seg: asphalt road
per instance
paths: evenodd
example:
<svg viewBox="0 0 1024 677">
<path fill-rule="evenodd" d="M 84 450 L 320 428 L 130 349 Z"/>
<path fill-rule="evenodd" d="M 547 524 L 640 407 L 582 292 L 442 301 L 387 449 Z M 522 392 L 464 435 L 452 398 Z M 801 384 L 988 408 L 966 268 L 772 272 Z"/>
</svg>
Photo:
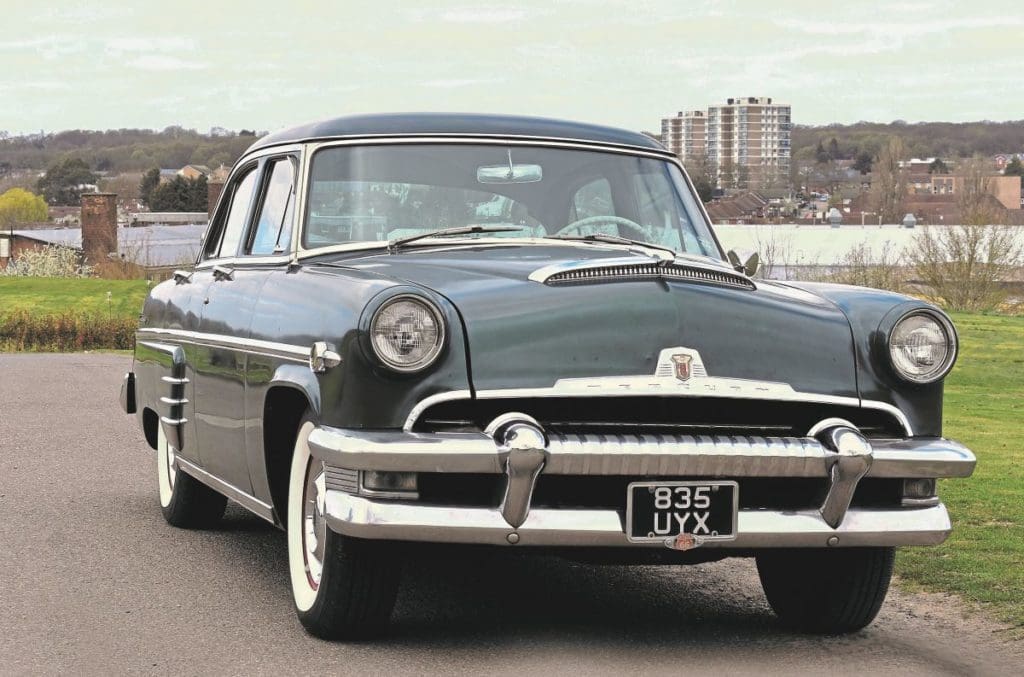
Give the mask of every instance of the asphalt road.
<svg viewBox="0 0 1024 677">
<path fill-rule="evenodd" d="M 0 674 L 368 674 L 481 673 L 795 674 L 1023 674 L 1024 658 L 1019 646 L 1005 644 L 997 627 L 979 616 L 966 616 L 952 598 L 893 593 L 873 627 L 844 638 L 803 637 L 779 630 L 767 608 L 751 562 L 735 560 L 693 567 L 590 567 L 554 558 L 527 557 L 507 551 L 433 556 L 409 564 L 389 638 L 375 643 L 331 644 L 308 637 L 294 617 L 288 589 L 285 536 L 238 508 L 230 509 L 222 530 L 192 533 L 165 525 L 157 504 L 155 454 L 147 448 L 133 418 L 122 414 L 116 401 L 120 378 L 131 362 L 125 355 L 0 355 Z"/>
</svg>

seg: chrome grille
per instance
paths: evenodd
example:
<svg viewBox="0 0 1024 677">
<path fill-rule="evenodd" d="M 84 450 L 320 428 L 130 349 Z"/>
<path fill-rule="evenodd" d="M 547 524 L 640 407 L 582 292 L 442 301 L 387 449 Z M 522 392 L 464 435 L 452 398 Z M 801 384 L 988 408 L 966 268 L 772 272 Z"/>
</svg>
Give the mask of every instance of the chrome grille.
<svg viewBox="0 0 1024 677">
<path fill-rule="evenodd" d="M 668 264 L 635 263 L 583 268 L 558 272 L 551 275 L 544 282 L 549 285 L 642 280 L 653 279 L 673 279 L 720 285 L 749 290 L 756 289 L 755 283 L 741 275 L 672 263 Z"/>
<path fill-rule="evenodd" d="M 787 477 L 823 477 L 826 473 L 821 444 L 815 439 L 803 437 L 766 437 L 749 435 L 619 434 L 556 434 L 550 434 L 549 448 L 553 453 L 547 468 L 564 475 L 661 475 L 714 476 L 719 474 L 723 462 L 740 470 L 739 475 L 751 474 Z"/>
<path fill-rule="evenodd" d="M 358 471 L 326 465 L 324 465 L 326 489 L 337 490 L 353 494 L 358 493 Z"/>
<path fill-rule="evenodd" d="M 536 419 L 549 434 L 705 435 L 781 437 L 802 437 L 817 422 L 830 417 L 846 419 L 870 438 L 905 438 L 906 432 L 898 420 L 885 411 L 849 406 L 809 402 L 699 397 L 683 398 L 649 396 L 609 397 L 537 397 L 482 399 L 462 399 L 439 402 L 425 409 L 417 418 L 411 429 L 424 432 L 443 431 L 480 431 L 497 416 L 512 411 L 524 413 Z"/>
</svg>

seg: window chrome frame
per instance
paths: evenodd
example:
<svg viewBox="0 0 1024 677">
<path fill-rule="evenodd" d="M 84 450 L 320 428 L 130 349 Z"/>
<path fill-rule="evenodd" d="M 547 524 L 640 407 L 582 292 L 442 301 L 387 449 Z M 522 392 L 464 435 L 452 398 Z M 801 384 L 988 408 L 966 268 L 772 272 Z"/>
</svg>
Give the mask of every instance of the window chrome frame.
<svg viewBox="0 0 1024 677">
<path fill-rule="evenodd" d="M 225 188 L 238 178 L 240 171 L 250 166 L 253 161 L 260 163 L 274 157 L 292 156 L 296 159 L 295 177 L 296 207 L 293 211 L 290 227 L 292 235 L 292 240 L 287 250 L 281 254 L 265 256 L 235 255 L 227 257 L 216 257 L 204 258 L 206 242 L 214 222 L 221 215 L 221 211 L 230 207 L 225 201 L 228 197 L 228 191 L 224 190 L 218 198 L 217 204 L 208 223 L 205 235 L 194 265 L 195 270 L 204 270 L 211 269 L 215 266 L 244 267 L 258 267 L 283 265 L 296 261 L 295 239 L 299 231 L 298 212 L 305 204 L 305 185 L 306 159 L 305 144 L 291 144 L 270 146 L 245 154 L 236 162 L 224 183 Z M 247 222 L 243 242 L 249 235 L 253 214 L 247 214 Z M 259 195 L 254 195 L 254 199 L 259 199 Z M 249 212 L 255 204 L 251 203 Z M 257 167 L 258 171 L 262 171 L 262 167 Z"/>
</svg>

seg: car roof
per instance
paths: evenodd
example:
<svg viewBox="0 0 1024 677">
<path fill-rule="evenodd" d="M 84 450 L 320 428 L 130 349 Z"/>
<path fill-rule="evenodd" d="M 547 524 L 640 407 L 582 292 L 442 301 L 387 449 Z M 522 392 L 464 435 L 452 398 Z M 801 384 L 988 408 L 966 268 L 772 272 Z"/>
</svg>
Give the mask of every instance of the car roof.
<svg viewBox="0 0 1024 677">
<path fill-rule="evenodd" d="M 253 144 L 247 152 L 270 146 L 319 140 L 354 137 L 429 136 L 461 136 L 522 137 L 595 143 L 605 145 L 624 146 L 663 152 L 668 152 L 659 142 L 641 133 L 611 127 L 546 118 L 519 116 L 452 113 L 389 113 L 381 114 L 347 116 L 315 122 L 272 133 Z"/>
</svg>

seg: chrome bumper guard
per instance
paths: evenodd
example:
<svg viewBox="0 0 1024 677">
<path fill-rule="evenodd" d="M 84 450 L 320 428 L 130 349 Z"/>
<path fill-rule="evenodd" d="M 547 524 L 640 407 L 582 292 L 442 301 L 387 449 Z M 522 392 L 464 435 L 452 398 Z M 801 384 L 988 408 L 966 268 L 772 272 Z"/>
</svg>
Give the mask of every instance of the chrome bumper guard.
<svg viewBox="0 0 1024 677">
<path fill-rule="evenodd" d="M 854 491 L 861 477 L 914 479 L 970 476 L 976 463 L 973 453 L 958 443 L 946 439 L 867 440 L 846 422 L 828 420 L 813 428 L 809 437 L 789 437 L 592 434 L 549 434 L 524 414 L 505 414 L 494 421 L 484 433 L 420 433 L 397 431 L 365 431 L 319 427 L 309 435 L 311 453 L 331 470 L 405 472 L 492 473 L 507 475 L 506 497 L 498 508 L 438 506 L 399 500 L 380 500 L 336 489 L 327 491 L 328 523 L 334 531 L 354 537 L 420 541 L 551 546 L 638 546 L 628 541 L 622 515 L 617 510 L 529 508 L 534 485 L 538 474 L 696 478 L 819 477 L 831 480 L 825 501 L 817 511 L 740 510 L 735 540 L 707 542 L 704 547 L 727 548 L 922 545 L 942 543 L 952 527 L 944 505 L 882 509 L 849 508 Z"/>
</svg>

